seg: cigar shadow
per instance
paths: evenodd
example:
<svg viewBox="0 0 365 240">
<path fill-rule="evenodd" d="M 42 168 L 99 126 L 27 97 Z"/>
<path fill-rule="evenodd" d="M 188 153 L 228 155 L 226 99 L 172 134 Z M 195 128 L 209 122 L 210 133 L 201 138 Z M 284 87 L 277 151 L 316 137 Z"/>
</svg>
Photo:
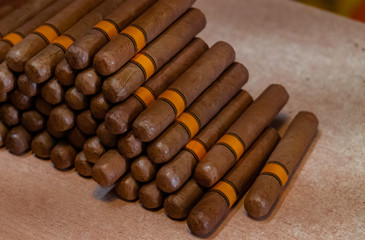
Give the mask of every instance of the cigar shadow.
<svg viewBox="0 0 365 240">
<path fill-rule="evenodd" d="M 115 190 L 114 185 L 113 185 L 106 187 L 101 187 L 99 184 L 93 193 L 94 198 L 103 202 L 111 202 L 118 198 L 118 196 Z"/>
<path fill-rule="evenodd" d="M 279 132 L 281 136 L 283 135 L 285 126 L 289 124 L 288 119 L 289 117 L 283 113 L 280 112 L 274 119 L 270 124 L 269 127 L 273 127 L 275 129 Z"/>
</svg>

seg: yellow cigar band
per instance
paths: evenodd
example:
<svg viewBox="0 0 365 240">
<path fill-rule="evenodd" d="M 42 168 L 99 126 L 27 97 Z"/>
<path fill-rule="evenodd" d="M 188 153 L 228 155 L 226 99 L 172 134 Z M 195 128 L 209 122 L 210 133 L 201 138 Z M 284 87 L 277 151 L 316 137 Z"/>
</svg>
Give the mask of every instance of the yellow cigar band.
<svg viewBox="0 0 365 240">
<path fill-rule="evenodd" d="M 274 177 L 278 181 L 282 188 L 285 186 L 288 180 L 288 177 L 289 173 L 287 169 L 282 163 L 278 162 L 268 162 L 264 167 L 261 172 L 260 175 L 268 175 Z"/>
<path fill-rule="evenodd" d="M 142 71 L 144 76 L 144 80 L 146 81 L 147 80 L 156 72 L 157 68 L 156 64 L 154 60 L 149 54 L 145 53 L 139 53 L 141 54 L 137 54 L 130 62 L 138 66 Z"/>
<path fill-rule="evenodd" d="M 243 154 L 245 150 L 245 145 L 241 138 L 236 134 L 230 133 L 226 133 L 223 137 L 219 139 L 217 143 L 218 145 L 222 145 L 226 147 L 232 152 L 235 157 L 236 160 L 238 160 Z"/>
<path fill-rule="evenodd" d="M 164 101 L 170 105 L 174 111 L 176 117 L 180 116 L 183 111 L 185 110 L 186 105 L 186 101 L 185 97 L 179 90 L 175 89 L 168 89 L 160 95 L 158 99 Z"/>
<path fill-rule="evenodd" d="M 134 46 L 135 50 L 135 52 L 139 52 L 141 50 L 146 46 L 147 42 L 147 35 L 145 31 L 141 27 L 137 25 L 131 24 L 122 31 L 121 34 L 125 36 L 131 40 Z"/>
<path fill-rule="evenodd" d="M 64 52 L 74 43 L 75 39 L 71 36 L 67 34 L 64 34 L 54 40 L 52 44 L 57 46 L 61 48 Z"/>
<path fill-rule="evenodd" d="M 199 132 L 201 124 L 199 119 L 194 113 L 188 112 L 184 112 L 176 119 L 177 123 L 181 125 L 187 132 L 189 136 L 190 140 L 192 138 Z"/>
<path fill-rule="evenodd" d="M 8 34 L 1 40 L 8 42 L 11 46 L 13 46 L 17 44 L 21 41 L 22 41 L 24 37 L 19 33 L 13 32 Z"/>
<path fill-rule="evenodd" d="M 191 139 L 185 147 L 184 150 L 189 152 L 193 155 L 197 162 L 201 161 L 203 159 L 207 152 L 207 148 L 205 144 L 201 141 L 197 139 L 193 139 L 192 141 Z"/>
<path fill-rule="evenodd" d="M 156 98 L 156 96 L 152 89 L 147 86 L 143 86 L 139 88 L 138 88 L 134 94 L 133 96 L 141 103 L 144 108 L 145 108 L 151 104 Z"/>
<path fill-rule="evenodd" d="M 54 26 L 49 24 L 39 26 L 37 29 L 35 29 L 33 33 L 38 35 L 39 36 L 48 44 L 49 44 L 55 40 L 60 34 L 58 30 Z"/>
<path fill-rule="evenodd" d="M 105 19 L 101 21 L 94 26 L 93 29 L 97 30 L 102 33 L 104 34 L 104 35 L 107 39 L 109 41 L 115 36 L 119 33 L 119 26 L 113 21 L 109 19 Z"/>
<path fill-rule="evenodd" d="M 239 195 L 238 191 L 235 185 L 231 182 L 227 180 L 223 180 L 219 182 L 209 191 L 214 192 L 215 192 L 219 194 L 224 198 L 226 202 L 228 207 L 231 208 L 232 206 L 236 201 Z"/>
</svg>

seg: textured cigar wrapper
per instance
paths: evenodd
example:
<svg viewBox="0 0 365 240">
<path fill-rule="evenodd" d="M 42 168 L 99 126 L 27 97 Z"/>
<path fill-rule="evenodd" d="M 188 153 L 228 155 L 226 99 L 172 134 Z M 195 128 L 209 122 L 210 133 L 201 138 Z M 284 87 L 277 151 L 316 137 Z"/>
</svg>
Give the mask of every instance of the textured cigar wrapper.
<svg viewBox="0 0 365 240">
<path fill-rule="evenodd" d="M 169 104 L 174 111 L 176 116 L 177 117 L 181 115 L 185 109 L 187 104 L 186 103 L 186 99 L 185 97 L 179 90 L 175 89 L 168 89 L 160 95 L 158 99 L 164 101 Z"/>
<path fill-rule="evenodd" d="M 145 81 L 149 79 L 157 70 L 157 67 L 155 61 L 149 54 L 145 53 L 139 53 L 141 54 L 137 54 L 131 61 L 131 63 L 132 63 L 139 67 L 143 73 Z"/>
<path fill-rule="evenodd" d="M 14 46 L 24 39 L 24 37 L 21 33 L 15 32 L 13 32 L 8 34 L 1 40 L 7 42 L 10 46 Z"/>
<path fill-rule="evenodd" d="M 186 131 L 188 134 L 190 139 L 194 137 L 199 131 L 201 126 L 201 123 L 199 119 L 194 113 L 188 112 L 184 112 L 177 118 L 176 122 L 182 126 Z"/>
<path fill-rule="evenodd" d="M 139 88 L 138 88 L 134 94 L 132 95 L 140 102 L 144 109 L 146 109 L 157 97 L 153 90 L 147 86 L 143 86 Z"/>
<path fill-rule="evenodd" d="M 130 39 L 132 42 L 134 46 L 135 50 L 136 53 L 143 49 L 147 44 L 147 35 L 143 28 L 137 25 L 133 24 L 131 24 L 122 31 L 121 34 L 122 35 Z"/>
<path fill-rule="evenodd" d="M 55 40 L 59 35 L 60 37 L 60 33 L 56 27 L 50 24 L 45 24 L 38 27 L 38 28 L 33 31 L 33 33 L 39 36 L 48 44 L 49 44 Z"/>
<path fill-rule="evenodd" d="M 222 145 L 228 148 L 232 153 L 235 157 L 236 160 L 238 160 L 243 154 L 245 150 L 245 144 L 241 138 L 236 134 L 232 133 L 226 133 L 217 143 L 218 145 Z"/>
<path fill-rule="evenodd" d="M 237 187 L 230 181 L 225 179 L 219 182 L 210 190 L 208 191 L 213 192 L 215 192 L 222 196 L 225 200 L 227 204 L 228 207 L 231 208 L 238 198 L 239 197 L 239 193 Z"/>
<path fill-rule="evenodd" d="M 109 19 L 104 19 L 95 25 L 92 29 L 96 30 L 102 33 L 109 42 L 115 35 L 117 35 L 120 31 L 119 26 L 113 21 Z"/>
<path fill-rule="evenodd" d="M 63 50 L 65 52 L 76 40 L 75 38 L 70 35 L 66 34 L 64 34 L 54 40 L 52 44 L 57 46 Z"/>
<path fill-rule="evenodd" d="M 199 139 L 192 139 L 194 140 L 190 140 L 183 150 L 187 151 L 193 155 L 197 163 L 202 160 L 208 151 L 208 146 L 207 148 L 206 144 Z"/>
<path fill-rule="evenodd" d="M 264 167 L 261 172 L 260 175 L 268 175 L 273 177 L 278 181 L 282 188 L 285 186 L 288 180 L 289 171 L 287 169 L 282 163 L 278 162 L 268 162 Z"/>
</svg>

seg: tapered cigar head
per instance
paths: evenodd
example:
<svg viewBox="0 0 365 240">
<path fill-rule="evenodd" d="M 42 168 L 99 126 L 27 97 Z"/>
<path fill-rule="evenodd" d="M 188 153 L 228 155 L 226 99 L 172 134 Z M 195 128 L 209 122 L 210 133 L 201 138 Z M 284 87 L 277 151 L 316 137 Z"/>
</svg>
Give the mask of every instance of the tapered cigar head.
<svg viewBox="0 0 365 240">
<path fill-rule="evenodd" d="M 111 106 L 110 105 L 106 100 L 104 97 L 105 96 L 101 93 L 99 93 L 91 99 L 90 108 L 90 110 L 93 116 L 98 119 L 104 119 Z M 111 131 L 111 133 L 115 134 L 115 133 Z"/>
<path fill-rule="evenodd" d="M 75 149 L 68 143 L 65 141 L 60 141 L 52 150 L 50 156 L 51 161 L 54 165 L 54 167 L 60 170 L 64 170 L 69 168 L 73 166 L 75 158 L 77 153 Z"/>
<path fill-rule="evenodd" d="M 64 138 L 66 135 L 66 131 L 58 131 L 54 130 L 52 124 L 51 125 L 49 121 L 47 121 L 47 132 L 53 137 L 59 139 Z"/>
<path fill-rule="evenodd" d="M 75 166 L 75 168 L 78 174 L 84 177 L 91 177 L 92 175 L 92 170 L 93 164 L 87 161 L 83 151 L 82 151 L 77 154 L 74 162 Z"/>
<path fill-rule="evenodd" d="M 62 102 L 64 98 L 64 91 L 62 86 L 61 86 L 56 78 L 54 78 L 49 81 L 41 88 L 40 92 L 43 98 L 49 103 L 53 105 L 55 105 Z"/>
<path fill-rule="evenodd" d="M 131 167 L 131 173 L 134 179 L 135 179 L 140 182 L 148 182 L 150 181 L 156 176 L 157 168 L 156 164 L 152 163 L 150 159 L 149 160 L 147 156 L 141 156 L 132 162 Z"/>
<path fill-rule="evenodd" d="M 6 134 L 7 136 L 8 131 L 7 127 L 0 121 L 0 147 L 3 147 L 5 144 L 6 138 Z"/>
<path fill-rule="evenodd" d="M 0 91 L 0 103 L 6 102 L 8 99 L 8 94 L 5 92 Z"/>
<path fill-rule="evenodd" d="M 35 83 L 31 82 L 25 74 L 21 74 L 18 78 L 17 83 L 18 89 L 25 95 L 29 97 L 32 97 L 37 95 L 38 93 L 38 87 L 37 83 Z"/>
<path fill-rule="evenodd" d="M 15 127 L 9 131 L 6 137 L 6 148 L 12 153 L 18 155 L 24 154 L 27 150 L 29 150 L 31 142 L 31 136 L 27 130 L 25 130 L 22 126 L 18 126 L 16 127 Z"/>
<path fill-rule="evenodd" d="M 16 81 L 16 74 L 11 71 L 8 67 L 5 61 L 0 64 L 0 91 L 5 93 L 9 92 L 13 89 L 14 89 Z"/>
<path fill-rule="evenodd" d="M 92 170 L 92 176 L 95 181 L 102 186 L 106 186 L 110 185 L 114 183 L 126 172 L 128 167 L 128 163 L 126 159 L 115 150 L 110 150 L 104 154 L 94 166 Z"/>
<path fill-rule="evenodd" d="M 38 95 L 35 99 L 35 106 L 37 110 L 41 113 L 46 116 L 49 116 L 50 113 L 53 108 L 53 106 L 44 100 L 42 97 Z"/>
<path fill-rule="evenodd" d="M 7 104 L 3 104 L 0 109 L 0 118 L 2 122 L 3 123 L 7 126 L 9 127 L 14 126 L 20 122 L 20 114 L 19 112 L 13 105 L 9 104 L 5 103 Z"/>
<path fill-rule="evenodd" d="M 93 67 L 90 68 L 85 70 L 79 73 L 76 78 L 75 85 L 78 90 L 85 95 L 92 95 L 97 93 L 100 92 L 101 88 L 101 79 L 99 75 L 98 75 Z"/>
<path fill-rule="evenodd" d="M 90 110 L 86 110 L 78 115 L 77 118 L 77 125 L 83 133 L 84 133 L 88 135 L 95 135 L 97 130 L 98 124 L 97 120 L 92 116 Z"/>
<path fill-rule="evenodd" d="M 155 181 L 153 181 L 149 183 L 144 185 L 140 188 L 139 194 L 139 198 L 140 202 L 144 208 L 152 210 L 162 207 L 163 203 L 165 197 L 163 192 L 159 190 Z"/>
<path fill-rule="evenodd" d="M 107 147 L 113 148 L 114 147 L 117 145 L 117 140 L 118 142 L 117 136 L 110 133 L 110 132 L 106 127 L 104 122 L 98 126 L 96 133 L 100 140 L 102 144 L 106 146 Z"/>
<path fill-rule="evenodd" d="M 120 137 L 118 141 L 118 149 L 122 154 L 128 158 L 133 158 L 141 154 L 145 148 L 145 144 L 139 139 L 134 136 L 133 133 L 134 132 L 129 132 L 126 136 Z"/>
<path fill-rule="evenodd" d="M 140 186 L 140 184 L 134 179 L 130 173 L 127 173 L 124 177 L 116 182 L 115 187 L 117 194 L 123 199 L 129 201 L 134 201 L 139 198 L 138 197 Z"/>
<path fill-rule="evenodd" d="M 88 136 L 83 133 L 78 127 L 74 127 L 73 129 L 68 132 L 68 139 L 72 146 L 73 146 L 76 148 L 82 149 L 85 143 L 88 139 Z"/>
<path fill-rule="evenodd" d="M 55 77 L 58 79 L 59 83 L 63 86 L 70 86 L 74 85 L 77 73 L 77 71 L 70 67 L 70 66 L 66 60 L 64 59 L 56 66 L 55 73 Z"/>
<path fill-rule="evenodd" d="M 75 123 L 75 115 L 73 111 L 64 104 L 62 104 L 52 109 L 49 115 L 48 123 L 53 130 L 61 132 L 64 131 L 71 130 Z"/>
<path fill-rule="evenodd" d="M 50 158 L 50 155 L 51 151 L 56 143 L 56 141 L 47 131 L 43 131 L 34 137 L 31 143 L 31 147 L 32 151 L 37 157 L 45 159 Z"/>
<path fill-rule="evenodd" d="M 31 111 L 24 112 L 22 115 L 21 119 L 21 123 L 25 129 L 26 128 L 28 131 L 33 132 L 37 132 L 44 129 L 46 125 L 46 121 L 44 117 L 37 111 L 33 110 L 29 110 Z"/>
<path fill-rule="evenodd" d="M 33 105 L 33 101 L 34 99 L 25 95 L 18 90 L 20 89 L 14 89 L 16 90 L 12 91 L 9 95 L 11 103 L 15 106 L 14 107 L 20 110 L 26 110 L 32 107 Z"/>
<path fill-rule="evenodd" d="M 71 87 L 70 89 L 66 91 L 65 96 L 65 101 L 67 105 L 71 108 L 75 110 L 81 110 L 86 109 L 89 105 L 89 101 L 88 97 L 83 94 L 79 91 L 78 91 L 76 87 Z"/>
<path fill-rule="evenodd" d="M 96 163 L 105 152 L 105 148 L 104 147 L 101 143 L 99 138 L 96 136 L 95 136 L 86 141 L 83 147 L 84 154 L 88 161 L 92 163 Z"/>
</svg>

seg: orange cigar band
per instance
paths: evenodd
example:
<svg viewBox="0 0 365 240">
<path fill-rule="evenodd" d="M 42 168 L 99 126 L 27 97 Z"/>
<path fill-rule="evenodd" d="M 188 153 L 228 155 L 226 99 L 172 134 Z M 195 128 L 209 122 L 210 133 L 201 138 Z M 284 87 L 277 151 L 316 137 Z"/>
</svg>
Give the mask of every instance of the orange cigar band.
<svg viewBox="0 0 365 240">
<path fill-rule="evenodd" d="M 160 95 L 158 99 L 164 101 L 170 105 L 174 111 L 177 118 L 185 109 L 186 107 L 186 101 L 185 97 L 179 90 L 175 89 L 168 89 Z"/>
<path fill-rule="evenodd" d="M 237 134 L 231 133 L 226 133 L 217 143 L 218 145 L 222 145 L 226 147 L 232 152 L 235 157 L 236 160 L 238 160 L 243 154 L 245 150 L 245 145 L 243 141 Z"/>
<path fill-rule="evenodd" d="M 108 41 L 109 41 L 120 32 L 119 26 L 113 21 L 109 19 L 104 19 L 95 25 L 92 29 L 94 29 L 104 34 L 104 35 Z"/>
<path fill-rule="evenodd" d="M 192 138 L 199 132 L 201 124 L 199 119 L 194 113 L 188 112 L 184 112 L 176 119 L 177 123 L 181 125 L 186 130 L 188 134 L 190 139 Z"/>
<path fill-rule="evenodd" d="M 13 32 L 8 34 L 1 40 L 6 42 L 8 43 L 12 46 L 13 46 L 19 43 L 19 42 L 23 40 L 24 36 L 22 34 L 15 32 Z"/>
<path fill-rule="evenodd" d="M 33 33 L 38 35 L 39 36 L 48 44 L 49 44 L 55 40 L 60 34 L 56 27 L 50 24 L 45 24 L 40 26 L 36 29 L 35 29 Z"/>
<path fill-rule="evenodd" d="M 201 161 L 204 157 L 206 154 L 208 149 L 204 143 L 201 140 L 197 139 L 193 139 L 192 141 L 191 139 L 185 147 L 184 150 L 190 152 L 194 157 L 197 162 Z"/>
<path fill-rule="evenodd" d="M 72 36 L 67 34 L 64 34 L 54 40 L 52 44 L 57 46 L 61 48 L 64 52 L 73 44 L 75 40 Z"/>
<path fill-rule="evenodd" d="M 147 86 L 143 86 L 139 88 L 138 88 L 134 94 L 133 95 L 142 105 L 145 108 L 151 104 L 156 98 L 156 96 L 152 89 Z"/>
<path fill-rule="evenodd" d="M 237 188 L 231 181 L 224 179 L 216 184 L 210 191 L 213 192 L 215 192 L 221 195 L 225 200 L 229 208 L 233 207 L 232 206 L 236 201 L 239 196 L 239 193 Z"/>
<path fill-rule="evenodd" d="M 144 53 L 137 54 L 130 62 L 138 66 L 142 71 L 143 72 L 145 81 L 147 80 L 156 72 L 157 68 L 155 61 L 149 54 L 142 52 Z"/>
<path fill-rule="evenodd" d="M 278 162 L 274 161 L 276 162 L 269 162 L 265 165 L 260 174 L 261 175 L 268 175 L 273 177 L 278 181 L 282 188 L 285 186 L 288 180 L 288 177 L 289 173 L 286 167 L 282 163 Z"/>
<path fill-rule="evenodd" d="M 141 50 L 146 46 L 147 42 L 147 35 L 145 31 L 140 26 L 133 24 L 132 24 L 127 27 L 121 32 L 121 35 L 125 36 L 131 40 L 134 46 L 135 50 L 135 52 L 139 52 Z"/>
</svg>

